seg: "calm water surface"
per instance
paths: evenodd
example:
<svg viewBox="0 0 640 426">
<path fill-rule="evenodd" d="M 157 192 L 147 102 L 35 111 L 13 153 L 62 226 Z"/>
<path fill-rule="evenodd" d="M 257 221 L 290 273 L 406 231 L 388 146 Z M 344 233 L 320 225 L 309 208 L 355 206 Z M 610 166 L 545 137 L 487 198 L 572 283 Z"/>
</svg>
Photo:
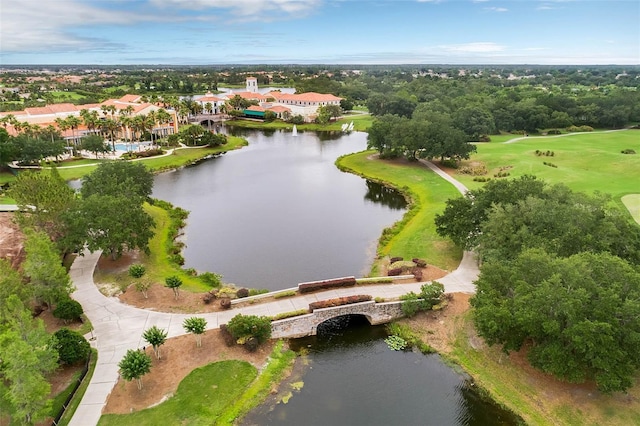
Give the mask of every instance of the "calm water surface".
<svg viewBox="0 0 640 426">
<path fill-rule="evenodd" d="M 300 132 L 294 137 L 291 132 L 279 131 L 272 132 L 244 131 L 242 135 L 249 141 L 249 146 L 206 161 L 196 166 L 158 175 L 155 180 L 153 196 L 165 200 L 190 211 L 186 232 L 185 267 L 222 274 L 224 281 L 247 287 L 273 290 L 294 287 L 300 282 L 344 276 L 362 276 L 367 273 L 374 258 L 377 241 L 383 229 L 401 218 L 405 211 L 406 203 L 400 194 L 357 176 L 339 171 L 334 163 L 339 156 L 366 149 L 366 134 L 359 132 L 337 135 Z"/>
<path fill-rule="evenodd" d="M 294 390 L 289 382 L 281 386 L 281 395 L 291 391 L 293 395 L 287 403 L 279 402 L 277 395 L 248 415 L 242 422 L 243 426 L 281 425 L 336 426 L 347 425 L 358 426 L 467 425 L 472 426 L 517 425 L 516 417 L 478 395 L 468 379 L 445 365 L 437 355 L 423 355 L 419 353 L 390 350 L 384 341 L 386 330 L 381 326 L 370 327 L 365 318 L 345 317 L 337 322 L 350 321 L 349 328 L 340 330 L 326 330 L 317 336 L 292 341 L 293 349 L 308 351 L 308 363 L 292 381 L 304 383 L 301 390 Z"/>
</svg>

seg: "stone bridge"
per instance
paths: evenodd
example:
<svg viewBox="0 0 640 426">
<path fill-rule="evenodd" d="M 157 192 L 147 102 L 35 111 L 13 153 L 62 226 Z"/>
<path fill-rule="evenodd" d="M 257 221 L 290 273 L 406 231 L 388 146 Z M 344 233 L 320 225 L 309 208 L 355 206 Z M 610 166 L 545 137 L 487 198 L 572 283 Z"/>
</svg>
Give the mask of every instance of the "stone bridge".
<svg viewBox="0 0 640 426">
<path fill-rule="evenodd" d="M 316 309 L 311 313 L 290 318 L 274 321 L 272 323 L 272 338 L 296 338 L 313 335 L 317 335 L 317 329 L 319 325 L 328 320 L 338 317 L 348 315 L 361 315 L 367 318 L 371 325 L 375 325 L 387 323 L 404 316 L 401 307 L 402 301 L 378 303 L 374 301 L 363 302 L 327 308 Z"/>
</svg>

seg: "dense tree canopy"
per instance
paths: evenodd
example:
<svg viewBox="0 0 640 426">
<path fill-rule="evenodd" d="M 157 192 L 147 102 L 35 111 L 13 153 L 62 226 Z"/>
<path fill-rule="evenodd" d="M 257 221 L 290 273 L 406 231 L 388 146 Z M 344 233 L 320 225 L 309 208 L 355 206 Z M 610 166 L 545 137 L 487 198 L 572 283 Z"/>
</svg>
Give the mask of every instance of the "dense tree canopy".
<svg viewBox="0 0 640 426">
<path fill-rule="evenodd" d="M 538 247 L 561 256 L 569 256 L 583 251 L 608 252 L 636 264 L 640 264 L 640 230 L 627 216 L 611 205 L 609 197 L 602 195 L 591 196 L 574 192 L 560 184 L 549 186 L 531 175 L 511 180 L 493 180 L 480 189 L 469 191 L 464 197 L 448 200 L 444 212 L 435 216 L 436 229 L 439 234 L 450 238 L 457 244 L 468 249 L 474 249 L 485 259 L 514 259 L 523 249 Z"/>
<path fill-rule="evenodd" d="M 522 251 L 513 261 L 493 261 L 484 264 L 477 282 L 477 292 L 470 302 L 475 309 L 474 321 L 479 333 L 490 344 L 501 344 L 506 352 L 528 346 L 528 357 L 533 366 L 571 382 L 595 381 L 599 389 L 605 392 L 622 391 L 629 388 L 640 365 L 640 273 L 623 260 L 606 253 L 580 253 L 567 258 L 555 257 L 540 249 Z"/>
<path fill-rule="evenodd" d="M 10 185 L 9 194 L 14 199 L 22 211 L 17 216 L 22 226 L 30 226 L 47 233 L 52 240 L 56 240 L 65 232 L 61 219 L 62 214 L 72 208 L 76 200 L 74 192 L 60 176 L 54 167 L 48 171 L 24 171 L 18 174 L 15 181 Z"/>
<path fill-rule="evenodd" d="M 145 212 L 141 203 L 136 202 L 136 198 L 108 195 L 92 195 L 81 200 L 77 209 L 68 212 L 64 217 L 68 232 L 63 239 L 62 244 L 69 249 L 79 250 L 85 245 L 91 251 L 102 250 L 114 259 L 118 258 L 123 252 L 138 248 L 148 253 L 148 243 L 153 234 L 154 220 Z"/>
<path fill-rule="evenodd" d="M 152 192 L 153 184 L 153 175 L 142 163 L 138 162 L 116 161 L 109 161 L 111 162 L 101 163 L 96 170 L 84 177 L 82 181 L 81 194 L 85 198 L 95 195 L 131 198 L 137 197 L 145 200 L 149 198 Z"/>
</svg>

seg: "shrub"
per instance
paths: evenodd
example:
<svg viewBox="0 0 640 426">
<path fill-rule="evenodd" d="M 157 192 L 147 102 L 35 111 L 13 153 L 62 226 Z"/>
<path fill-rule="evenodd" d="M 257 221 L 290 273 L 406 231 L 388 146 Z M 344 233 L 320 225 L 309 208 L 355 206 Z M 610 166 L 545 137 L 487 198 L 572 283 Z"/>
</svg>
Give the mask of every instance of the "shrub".
<svg viewBox="0 0 640 426">
<path fill-rule="evenodd" d="M 390 258 L 390 264 L 392 264 L 396 262 L 402 261 L 404 260 L 403 257 L 401 257 L 397 256 L 399 257 L 394 257 Z"/>
<path fill-rule="evenodd" d="M 427 267 L 427 263 L 425 260 L 417 258 L 412 259 L 412 260 L 415 264 L 417 266 L 422 268 Z"/>
<path fill-rule="evenodd" d="M 226 324 L 221 324 L 220 327 L 220 332 L 224 342 L 225 342 L 226 346 L 229 347 L 233 346 L 236 344 L 236 340 L 230 332 Z"/>
<path fill-rule="evenodd" d="M 458 165 L 457 161 L 453 159 L 446 159 L 442 161 L 441 160 L 441 165 L 445 167 L 456 169 L 457 169 Z"/>
<path fill-rule="evenodd" d="M 131 277 L 136 278 L 140 278 L 145 274 L 146 270 L 145 266 L 141 264 L 133 264 L 128 268 L 128 273 Z"/>
<path fill-rule="evenodd" d="M 398 276 L 402 274 L 403 270 L 402 268 L 395 268 L 387 271 L 387 275 L 390 276 Z"/>
<path fill-rule="evenodd" d="M 475 177 L 474 176 L 473 181 L 480 182 L 487 182 L 491 180 L 491 178 L 489 177 Z"/>
<path fill-rule="evenodd" d="M 83 313 L 83 309 L 80 303 L 72 299 L 68 298 L 59 302 L 57 306 L 53 312 L 53 316 L 57 318 L 61 319 L 66 323 L 80 319 L 80 318 Z"/>
<path fill-rule="evenodd" d="M 416 268 L 412 268 L 411 272 L 416 280 L 418 281 L 422 281 L 423 275 L 422 269 L 415 267 Z"/>
<path fill-rule="evenodd" d="M 263 343 L 271 337 L 271 318 L 263 316 L 247 315 L 239 314 L 235 316 L 228 322 L 227 327 L 232 336 L 238 341 L 242 341 L 246 342 L 251 338 L 255 338 L 259 343 Z"/>
<path fill-rule="evenodd" d="M 202 297 L 203 303 L 205 304 L 209 304 L 216 299 L 216 295 L 210 292 L 206 292 Z"/>
<path fill-rule="evenodd" d="M 299 293 L 298 292 L 294 290 L 290 290 L 290 291 L 283 292 L 275 294 L 273 297 L 276 299 L 287 297 L 295 296 Z"/>
<path fill-rule="evenodd" d="M 237 290 L 236 294 L 237 298 L 245 298 L 249 296 L 249 290 L 246 288 L 241 288 Z"/>
<path fill-rule="evenodd" d="M 635 150 L 631 149 L 625 149 L 620 152 L 623 154 L 636 154 Z"/>
<path fill-rule="evenodd" d="M 490 142 L 491 140 L 490 136 L 488 135 L 481 135 L 479 138 L 479 142 Z"/>
<path fill-rule="evenodd" d="M 560 129 L 551 129 L 547 131 L 548 136 L 549 135 L 560 135 L 562 133 Z"/>
<path fill-rule="evenodd" d="M 375 303 L 381 303 L 385 302 L 385 298 L 381 297 L 375 297 L 374 299 Z"/>
<path fill-rule="evenodd" d="M 321 281 L 302 283 L 298 284 L 298 291 L 301 293 L 305 293 L 317 290 L 322 290 L 332 288 L 354 286 L 356 285 L 356 281 L 355 277 L 345 277 L 343 278 L 339 278 Z"/>
<path fill-rule="evenodd" d="M 458 173 L 463 174 L 465 174 L 473 176 L 479 176 L 484 175 L 488 173 L 488 171 L 485 165 L 480 165 L 478 166 L 465 166 L 461 167 L 458 169 Z"/>
<path fill-rule="evenodd" d="M 210 272 L 205 272 L 198 275 L 199 280 L 211 287 L 212 287 L 216 288 L 221 286 L 222 282 L 222 277 L 221 275 Z"/>
<path fill-rule="evenodd" d="M 249 296 L 255 296 L 261 294 L 269 293 L 271 291 L 267 289 L 255 289 L 251 288 L 253 289 L 249 289 Z"/>
<path fill-rule="evenodd" d="M 406 317 L 413 317 L 422 308 L 421 303 L 422 302 L 419 298 L 418 295 L 413 292 L 408 293 L 399 297 L 402 302 L 401 309 L 403 313 Z"/>
<path fill-rule="evenodd" d="M 244 348 L 249 352 L 255 352 L 258 348 L 260 344 L 260 343 L 257 338 L 253 337 L 248 337 L 244 343 Z"/>
<path fill-rule="evenodd" d="M 54 333 L 56 343 L 55 344 L 55 348 L 58 353 L 60 362 L 64 364 L 73 364 L 87 359 L 91 350 L 89 342 L 78 332 L 70 330 L 67 328 L 62 328 Z"/>
<path fill-rule="evenodd" d="M 223 309 L 230 309 L 231 305 L 231 299 L 227 297 L 224 297 L 220 299 L 220 307 Z"/>
<path fill-rule="evenodd" d="M 550 167 L 557 168 L 558 166 L 550 162 L 543 162 L 543 164 Z"/>
<path fill-rule="evenodd" d="M 169 256 L 169 261 L 179 266 L 180 266 L 184 265 L 185 261 L 184 257 L 181 254 L 177 253 L 176 253 Z"/>
<path fill-rule="evenodd" d="M 403 271 L 407 271 L 416 266 L 414 262 L 412 261 L 399 261 L 393 263 L 389 265 L 389 269 L 397 269 L 399 268 L 403 270 Z"/>
<path fill-rule="evenodd" d="M 272 318 L 273 321 L 284 319 L 297 316 L 304 315 L 308 313 L 309 313 L 307 309 L 301 309 L 299 310 L 286 312 L 275 315 Z"/>
<path fill-rule="evenodd" d="M 354 296 L 349 296 L 330 299 L 321 301 L 313 302 L 309 304 L 309 309 L 311 312 L 316 309 L 319 309 L 333 307 L 363 302 L 370 301 L 373 299 L 370 295 L 352 295 Z"/>
</svg>

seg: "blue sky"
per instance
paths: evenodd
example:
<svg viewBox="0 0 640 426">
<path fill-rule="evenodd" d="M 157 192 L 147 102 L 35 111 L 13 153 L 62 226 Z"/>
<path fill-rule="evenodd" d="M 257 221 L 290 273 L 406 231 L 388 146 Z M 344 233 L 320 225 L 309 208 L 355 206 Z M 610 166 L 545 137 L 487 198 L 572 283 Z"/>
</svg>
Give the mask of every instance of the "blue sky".
<svg viewBox="0 0 640 426">
<path fill-rule="evenodd" d="M 404 64 L 640 64 L 640 0 L 632 0 L 259 0 L 0 0 L 0 64 L 175 64 L 179 65 L 245 63 Z"/>
</svg>

